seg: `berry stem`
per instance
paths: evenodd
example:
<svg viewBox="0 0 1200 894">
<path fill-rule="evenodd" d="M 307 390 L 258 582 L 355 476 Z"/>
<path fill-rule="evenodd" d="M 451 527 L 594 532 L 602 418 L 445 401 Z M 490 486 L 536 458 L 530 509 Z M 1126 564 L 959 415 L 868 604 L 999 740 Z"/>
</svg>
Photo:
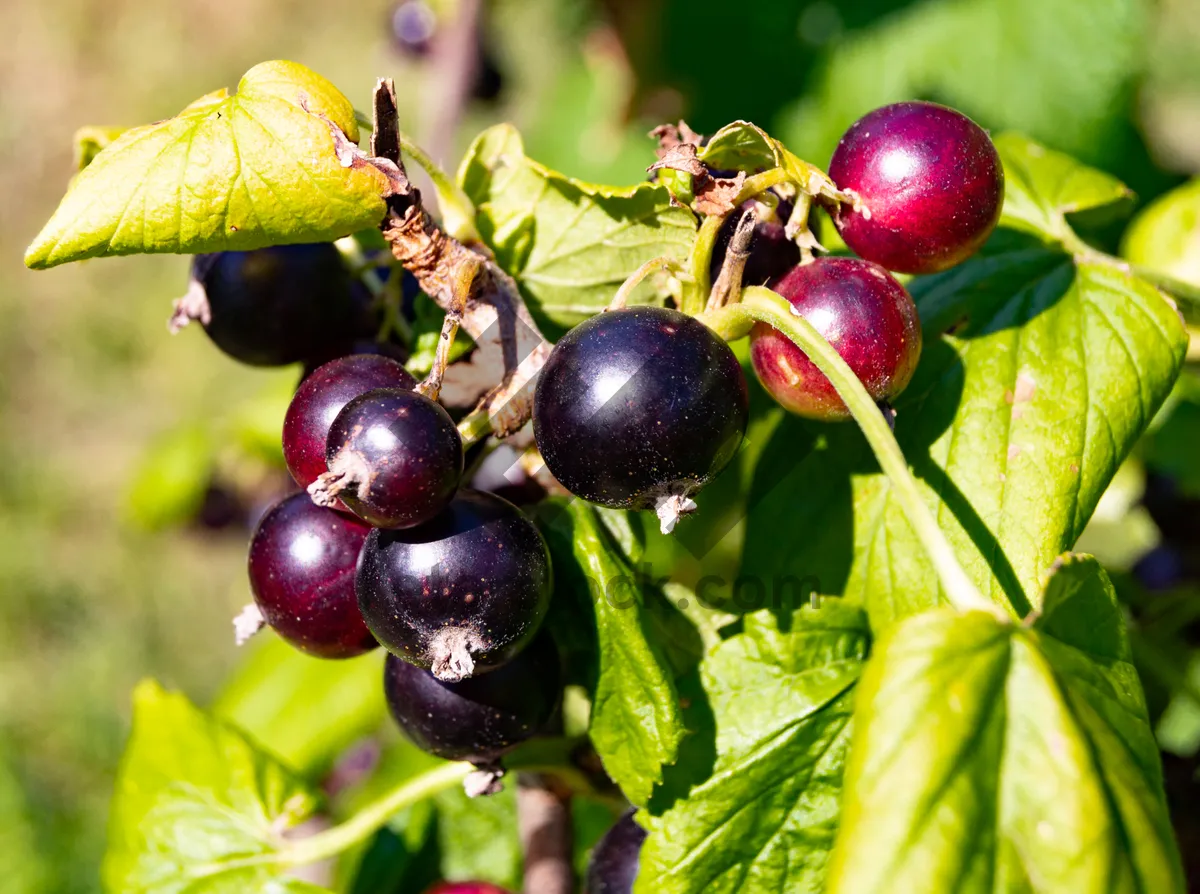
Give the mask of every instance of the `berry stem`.
<svg viewBox="0 0 1200 894">
<path fill-rule="evenodd" d="M 417 386 L 416 391 L 434 401 L 439 399 L 442 384 L 446 369 L 449 364 L 451 350 L 461 322 L 461 313 L 447 312 L 444 319 L 431 369 L 425 380 Z"/>
<path fill-rule="evenodd" d="M 953 550 L 929 509 L 884 415 L 850 368 L 835 350 L 807 320 L 792 311 L 790 304 L 774 292 L 763 287 L 748 287 L 743 292 L 742 302 L 703 315 L 700 319 L 727 340 L 745 337 L 755 322 L 767 323 L 792 340 L 830 381 L 860 427 L 882 469 L 889 479 L 900 505 L 932 562 L 949 602 L 961 611 L 985 611 L 1006 620 L 1011 618 L 1001 608 L 983 596 L 964 571 Z"/>
<path fill-rule="evenodd" d="M 643 264 L 628 277 L 619 288 L 606 310 L 616 310 L 625 308 L 632 293 L 647 277 L 659 271 L 678 273 L 685 273 L 684 265 L 676 259 L 665 257 L 657 257 Z"/>
<path fill-rule="evenodd" d="M 680 307 L 681 311 L 691 316 L 697 316 L 703 309 L 711 288 L 709 270 L 716 239 L 724 219 L 723 215 L 710 215 L 705 218 L 699 229 L 688 260 L 688 265 L 691 272 L 692 284 L 684 289 Z"/>
<path fill-rule="evenodd" d="M 443 228 L 452 238 L 465 243 L 481 243 L 481 238 L 475 224 L 475 207 L 467 195 L 425 151 L 401 132 L 399 136 L 401 151 L 423 169 L 432 181 L 437 198 Z"/>
<path fill-rule="evenodd" d="M 398 787 L 361 810 L 346 821 L 309 837 L 288 842 L 276 853 L 274 862 L 292 866 L 309 864 L 333 857 L 378 831 L 397 812 L 461 783 L 475 768 L 471 763 L 457 762 L 442 765 L 406 781 Z"/>
</svg>

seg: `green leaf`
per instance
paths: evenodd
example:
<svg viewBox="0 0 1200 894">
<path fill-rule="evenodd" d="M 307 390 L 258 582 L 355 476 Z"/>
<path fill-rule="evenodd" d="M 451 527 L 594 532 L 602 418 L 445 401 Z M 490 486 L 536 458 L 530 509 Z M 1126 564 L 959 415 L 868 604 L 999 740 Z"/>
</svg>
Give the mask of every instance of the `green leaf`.
<svg viewBox="0 0 1200 894">
<path fill-rule="evenodd" d="M 75 144 L 75 159 L 77 170 L 81 171 L 88 166 L 101 151 L 117 139 L 128 128 L 108 126 L 86 126 L 77 130 L 74 136 Z"/>
<path fill-rule="evenodd" d="M 1149 5 L 1142 0 L 1108 0 L 1082 4 L 1074 0 L 959 0 L 915 3 L 874 18 L 858 14 L 860 27 L 846 29 L 844 38 L 830 45 L 822 71 L 814 72 L 808 96 L 789 113 L 784 139 L 808 157 L 827 160 L 844 131 L 860 116 L 887 103 L 918 98 L 933 99 L 968 113 L 986 127 L 1018 130 L 1097 165 L 1119 161 L 1133 138 L 1124 111 L 1144 63 Z"/>
<path fill-rule="evenodd" d="M 877 643 L 857 689 L 851 750 L 846 769 L 842 824 L 830 869 L 830 893 L 867 894 L 902 890 L 1128 892 L 1183 892 L 1184 882 L 1163 793 L 1159 758 L 1113 590 L 1100 566 L 1089 557 L 1069 557 L 1051 579 L 1044 603 L 1048 611 L 1032 628 L 1003 623 L 984 613 L 958 614 L 940 609 L 913 617 L 889 630 Z"/>
<path fill-rule="evenodd" d="M 618 550 L 594 508 L 578 499 L 546 506 L 540 519 L 555 562 L 556 601 L 577 626 L 594 619 L 596 643 L 595 664 L 589 681 L 592 698 L 589 734 L 608 774 L 634 804 L 646 804 L 655 785 L 662 781 L 662 768 L 674 762 L 685 731 L 674 678 L 662 645 L 653 630 L 662 620 L 653 621 L 643 602 L 643 584 Z"/>
<path fill-rule="evenodd" d="M 1124 235 L 1121 254 L 1135 265 L 1195 286 L 1200 286 L 1200 179 L 1195 179 L 1161 197 L 1140 212 Z"/>
<path fill-rule="evenodd" d="M 223 688 L 212 707 L 213 712 L 246 732 L 306 778 L 319 778 L 345 750 L 377 729 L 387 715 L 381 684 L 381 655 L 374 653 L 339 661 L 322 660 L 303 654 L 266 631 Z"/>
<path fill-rule="evenodd" d="M 657 817 L 641 816 L 651 832 L 643 849 L 635 891 L 668 892 L 820 892 L 838 820 L 842 769 L 848 740 L 853 686 L 868 648 L 867 620 L 860 609 L 831 601 L 818 611 L 801 611 L 787 633 L 759 623 L 719 645 L 699 668 L 713 722 L 692 737 L 715 737 L 716 762 L 709 773 L 694 781 L 687 795 Z"/>
<path fill-rule="evenodd" d="M 983 592 L 1022 615 L 1039 604 L 1042 577 L 1059 554 L 1073 546 L 1116 471 L 1171 390 L 1185 356 L 1187 336 L 1174 309 L 1155 287 L 1094 252 L 1081 259 L 1061 251 L 1048 231 L 1038 239 L 1003 228 L 980 255 L 944 274 L 914 279 L 909 286 L 920 311 L 926 340 L 918 372 L 896 404 L 896 435 L 938 519 L 968 572 Z M 818 579 L 821 594 L 842 594 L 867 606 L 874 629 L 937 604 L 940 585 L 858 430 L 849 426 L 811 424 L 773 409 L 757 425 L 753 449 L 763 456 L 753 470 L 742 572 L 764 580 L 785 577 Z M 1087 189 L 1054 188 L 1046 196 L 1039 191 L 1060 181 L 1034 166 L 1024 175 L 1039 208 L 1057 210 L 1102 199 L 1091 178 L 1073 177 L 1073 182 L 1093 184 Z"/>
<path fill-rule="evenodd" d="M 657 257 L 686 258 L 694 238 L 697 223 L 686 208 L 672 207 L 667 189 L 648 182 L 624 189 L 588 185 L 552 171 L 525 156 L 521 136 L 509 125 L 498 125 L 482 133 L 471 146 L 458 172 L 458 181 L 477 208 L 476 224 L 485 243 L 495 252 L 498 263 L 516 279 L 534 315 L 566 328 L 604 309 L 624 280 L 642 264 Z M 634 302 L 647 303 L 654 295 L 648 283 L 635 293 Z"/>
<path fill-rule="evenodd" d="M 113 802 L 103 874 L 105 889 L 122 894 L 305 894 L 322 890 L 283 875 L 280 867 L 256 860 L 276 852 L 284 834 L 314 813 L 317 798 L 273 758 L 258 749 L 236 729 L 199 711 L 181 694 L 168 692 L 150 680 L 135 689 L 133 731 L 121 766 Z"/>
<path fill-rule="evenodd" d="M 275 61 L 257 65 L 244 76 L 234 96 L 222 89 L 193 103 L 173 118 L 127 131 L 100 152 L 76 177 L 56 212 L 26 252 L 25 264 L 36 269 L 91 257 L 153 252 L 199 253 L 229 249 L 248 250 L 274 244 L 327 241 L 379 224 L 384 215 L 385 175 L 368 163 L 343 167 L 336 152 L 331 127 L 338 129 L 353 143 L 359 138 L 352 105 L 331 83 L 298 63 Z"/>
<path fill-rule="evenodd" d="M 523 863 L 520 843 L 517 832 L 516 779 L 511 777 L 500 794 L 483 798 L 469 799 L 460 785 L 436 795 L 438 839 L 441 876 L 448 879 L 479 879 L 512 890 L 521 889 Z"/>
<path fill-rule="evenodd" d="M 1079 162 L 1070 156 L 1049 149 L 1020 134 L 1006 133 L 995 137 L 994 142 L 1003 162 L 1006 178 L 1002 225 L 1063 241 L 1070 241 L 1073 235 L 1066 218 L 1066 214 L 1098 208 L 1133 199 L 1133 193 L 1117 179 Z"/>
<path fill-rule="evenodd" d="M 141 460 L 126 497 L 126 515 L 133 524 L 148 530 L 158 530 L 190 520 L 202 504 L 213 473 L 217 448 L 211 433 L 203 426 L 187 425 L 165 434 L 152 445 Z"/>
</svg>

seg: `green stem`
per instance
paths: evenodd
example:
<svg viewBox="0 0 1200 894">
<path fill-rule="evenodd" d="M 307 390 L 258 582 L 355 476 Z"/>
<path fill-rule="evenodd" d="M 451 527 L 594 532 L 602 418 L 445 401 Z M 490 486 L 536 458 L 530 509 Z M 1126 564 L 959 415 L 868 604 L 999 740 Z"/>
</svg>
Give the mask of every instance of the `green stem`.
<svg viewBox="0 0 1200 894">
<path fill-rule="evenodd" d="M 411 779 L 366 807 L 344 822 L 309 837 L 291 841 L 276 854 L 278 862 L 288 865 L 304 865 L 332 857 L 377 832 L 396 813 L 459 783 L 475 768 L 470 763 L 452 763 L 443 765 Z"/>
<path fill-rule="evenodd" d="M 681 311 L 694 317 L 703 310 L 711 288 L 709 270 L 717 234 L 726 216 L 718 215 L 706 216 L 699 229 L 688 260 L 688 266 L 691 272 L 692 283 L 684 283 Z"/>
<path fill-rule="evenodd" d="M 606 309 L 613 310 L 625 308 L 629 298 L 637 287 L 649 276 L 660 271 L 686 275 L 684 264 L 675 258 L 663 257 L 657 257 L 645 263 L 636 270 L 623 282 L 618 291 Z"/>
<path fill-rule="evenodd" d="M 458 241 L 467 244 L 480 242 L 481 238 L 475 224 L 475 210 L 473 202 L 450 176 L 446 174 L 432 158 L 402 133 L 400 139 L 402 152 L 418 164 L 430 177 L 437 195 L 443 230 Z"/>
<path fill-rule="evenodd" d="M 492 429 L 489 414 L 486 409 L 477 409 L 472 411 L 460 421 L 457 427 L 463 443 L 464 450 L 483 438 L 491 434 Z"/>
<path fill-rule="evenodd" d="M 830 381 L 862 430 L 910 523 L 930 558 L 949 601 L 961 611 L 982 610 L 1009 620 L 1001 609 L 982 595 L 961 567 L 953 550 L 926 504 L 887 421 L 858 378 L 836 351 L 808 321 L 793 312 L 789 303 L 770 289 L 752 286 L 744 289 L 742 302 L 700 316 L 701 320 L 728 341 L 745 336 L 755 322 L 767 323 L 792 340 Z"/>
</svg>

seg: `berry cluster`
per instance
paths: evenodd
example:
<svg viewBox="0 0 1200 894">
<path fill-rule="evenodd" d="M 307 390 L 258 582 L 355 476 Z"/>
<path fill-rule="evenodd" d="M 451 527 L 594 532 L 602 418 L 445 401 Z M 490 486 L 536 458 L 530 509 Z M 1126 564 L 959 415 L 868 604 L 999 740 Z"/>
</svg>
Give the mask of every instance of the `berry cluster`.
<svg viewBox="0 0 1200 894">
<path fill-rule="evenodd" d="M 393 716 L 414 742 L 434 755 L 493 767 L 499 756 L 545 728 L 556 713 L 561 689 L 559 655 L 548 634 L 537 634 L 548 607 L 552 583 L 549 556 L 541 535 L 516 507 L 497 496 L 459 488 L 465 465 L 462 439 L 447 410 L 424 393 L 388 344 L 367 340 L 378 326 L 369 297 L 349 274 L 335 245 L 318 244 L 221 253 L 196 259 L 192 294 L 184 312 L 201 322 L 212 341 L 233 358 L 256 365 L 307 364 L 287 412 L 281 440 L 287 467 L 302 492 L 287 496 L 265 513 L 251 539 L 248 567 L 255 604 L 238 621 L 242 638 L 264 622 L 296 648 L 321 658 L 348 658 L 382 645 L 390 652 L 383 683 Z"/>
<path fill-rule="evenodd" d="M 950 268 L 977 252 L 995 227 L 1003 204 L 1004 180 L 1000 157 L 985 131 L 961 113 L 932 102 L 901 102 L 871 112 L 850 127 L 834 152 L 829 172 L 833 182 L 854 200 L 831 208 L 840 236 L 861 258 L 826 257 L 786 269 L 775 269 L 769 284 L 834 347 L 877 402 L 888 402 L 904 390 L 914 373 L 921 350 L 921 330 L 916 308 L 906 290 L 889 272 L 929 274 Z M 751 360 L 760 383 L 783 407 L 799 415 L 825 422 L 848 418 L 849 412 L 828 381 L 790 340 L 771 327 L 759 323 L 751 334 Z"/>
<path fill-rule="evenodd" d="M 557 720 L 563 676 L 559 650 L 543 626 L 553 587 L 548 549 L 538 530 L 516 507 L 494 494 L 464 489 L 464 440 L 436 393 L 442 370 L 420 385 L 406 369 L 396 346 L 376 341 L 375 305 L 332 245 L 305 245 L 203 256 L 195 260 L 192 289 L 177 309 L 176 320 L 197 319 L 220 349 L 243 362 L 259 365 L 306 364 L 287 413 L 281 438 L 286 464 L 299 489 L 266 512 L 251 540 L 248 571 L 256 605 L 238 621 L 247 633 L 263 621 L 296 648 L 322 658 L 349 658 L 381 645 L 387 650 L 383 684 L 392 716 L 412 741 L 432 755 L 475 763 L 484 772 L 469 786 L 479 793 L 493 790 L 501 757 Z M 712 245 L 710 275 L 732 287 L 767 284 L 831 343 L 876 401 L 889 402 L 907 386 L 919 361 L 922 328 L 912 298 L 891 273 L 934 273 L 962 261 L 980 247 L 998 221 L 1004 178 L 996 151 L 984 132 L 963 115 L 935 104 L 913 102 L 881 108 L 851 126 L 836 150 L 830 172 L 839 201 L 827 203 L 837 228 L 858 257 L 811 257 L 812 239 L 799 239 L 789 196 L 767 193 L 743 204 L 756 218 L 752 233 L 731 213 Z M 556 343 L 540 373 L 531 411 L 534 440 L 549 472 L 573 495 L 601 506 L 656 512 L 666 533 L 696 505 L 692 498 L 728 464 L 740 447 L 750 417 L 747 381 L 731 348 L 698 318 L 668 307 L 619 306 L 579 324 Z M 821 421 L 846 419 L 849 411 L 831 383 L 793 342 L 761 322 L 751 332 L 750 363 L 762 385 L 786 410 Z M 596 847 L 588 874 L 591 894 L 630 892 L 644 833 L 629 814 Z"/>
</svg>

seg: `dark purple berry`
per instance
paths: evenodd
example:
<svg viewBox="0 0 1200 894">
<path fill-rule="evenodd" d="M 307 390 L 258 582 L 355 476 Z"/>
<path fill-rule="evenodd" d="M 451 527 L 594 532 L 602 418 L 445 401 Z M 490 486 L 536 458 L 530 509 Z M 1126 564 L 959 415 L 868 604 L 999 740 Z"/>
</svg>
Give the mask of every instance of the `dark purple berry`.
<svg viewBox="0 0 1200 894">
<path fill-rule="evenodd" d="M 338 497 L 351 512 L 376 527 L 403 528 L 427 522 L 446 507 L 457 489 L 463 470 L 462 440 L 449 414 L 437 403 L 413 391 L 396 388 L 373 389 L 352 399 L 340 410 L 329 429 L 326 442 L 327 471 L 308 489 L 316 502 L 330 506 Z"/>
<path fill-rule="evenodd" d="M 376 530 L 367 539 L 357 572 L 356 587 L 360 608 L 369 628 L 389 651 L 450 681 L 495 668 L 512 659 L 535 636 L 548 607 L 552 586 L 550 559 L 545 543 L 535 526 L 507 501 L 493 495 L 462 490 L 439 517 L 420 527 L 401 530 Z"/>
<path fill-rule="evenodd" d="M 603 313 L 576 326 L 557 343 L 540 375 L 535 396 L 534 430 L 538 448 L 550 471 L 568 491 L 588 501 L 613 507 L 657 510 L 667 531 L 679 514 L 695 506 L 689 497 L 711 480 L 737 452 L 748 420 L 748 393 L 742 369 L 729 347 L 701 322 L 669 308 L 637 307 Z"/>
<path fill-rule="evenodd" d="M 920 358 L 920 323 L 915 305 L 903 286 L 880 265 L 853 258 L 828 258 L 797 266 L 769 286 L 785 298 L 835 349 L 876 401 L 888 400 L 904 391 Z M 832 384 L 788 337 L 765 323 L 757 323 L 750 333 L 750 360 L 763 387 L 786 408 L 809 419 L 834 420 L 850 418 L 850 412 Z"/>
<path fill-rule="evenodd" d="M 356 562 L 370 528 L 351 517 L 314 505 L 306 494 L 293 494 L 275 505 L 261 520 L 251 540 L 248 565 L 249 576 L 256 603 L 265 620 L 286 641 L 302 651 L 323 658 L 346 658 L 366 652 L 378 645 L 360 615 L 353 586 Z"/>
<path fill-rule="evenodd" d="M 505 753 L 545 729 L 556 712 L 561 693 L 561 665 L 557 649 L 548 635 L 542 634 L 508 663 L 491 673 L 454 682 L 440 680 L 428 671 L 413 665 L 392 654 L 387 655 L 384 673 L 384 691 L 392 715 L 403 731 L 422 750 L 448 760 L 466 760 L 483 765 L 492 764 Z"/>
<path fill-rule="evenodd" d="M 725 258 L 728 246 L 743 212 L 752 205 L 756 214 L 755 228 L 750 244 L 750 253 L 742 274 L 742 285 L 763 285 L 799 263 L 801 257 L 798 245 L 786 236 L 785 227 L 793 209 L 791 203 L 782 200 L 774 207 L 752 198 L 730 214 L 720 228 L 715 239 L 710 267 L 710 280 L 715 283 Z"/>
<path fill-rule="evenodd" d="M 979 250 L 999 220 L 1004 194 L 1004 174 L 999 155 L 985 131 L 967 117 L 950 108 L 927 102 L 902 102 L 876 109 L 853 124 L 841 139 L 830 164 L 829 175 L 840 189 L 853 191 L 867 210 L 854 210 L 848 205 L 841 206 L 835 221 L 844 240 L 858 255 L 894 271 L 909 273 L 934 273 L 958 264 Z"/>
<path fill-rule="evenodd" d="M 327 470 L 326 446 L 329 430 L 337 415 L 349 401 L 369 391 L 382 388 L 414 389 L 417 383 L 399 362 L 382 356 L 363 354 L 349 356 L 330 361 L 312 372 L 299 385 L 286 413 L 283 430 L 283 452 L 289 470 L 299 486 L 305 489 Z"/>
<path fill-rule="evenodd" d="M 634 812 L 630 811 L 608 830 L 593 849 L 586 875 L 585 894 L 631 894 L 638 870 L 640 851 L 647 836 L 646 831 L 634 821 Z"/>
<path fill-rule="evenodd" d="M 359 323 L 360 310 L 353 298 L 350 277 L 336 248 L 328 243 L 275 246 L 248 252 L 225 252 L 197 257 L 193 271 L 203 286 L 207 307 L 197 312 L 209 337 L 219 348 L 237 360 L 251 365 L 274 366 L 298 362 L 319 354 L 325 344 L 353 338 Z"/>
<path fill-rule="evenodd" d="M 877 402 L 894 398 L 904 390 L 915 371 L 921 350 L 921 327 L 915 306 L 904 287 L 879 265 L 853 258 L 825 257 L 795 268 L 770 285 L 835 348 Z M 830 382 L 792 341 L 770 325 L 759 323 L 751 331 L 751 361 L 761 383 L 783 407 L 797 414 L 819 420 L 837 420 L 849 418 L 848 409 Z"/>
</svg>

